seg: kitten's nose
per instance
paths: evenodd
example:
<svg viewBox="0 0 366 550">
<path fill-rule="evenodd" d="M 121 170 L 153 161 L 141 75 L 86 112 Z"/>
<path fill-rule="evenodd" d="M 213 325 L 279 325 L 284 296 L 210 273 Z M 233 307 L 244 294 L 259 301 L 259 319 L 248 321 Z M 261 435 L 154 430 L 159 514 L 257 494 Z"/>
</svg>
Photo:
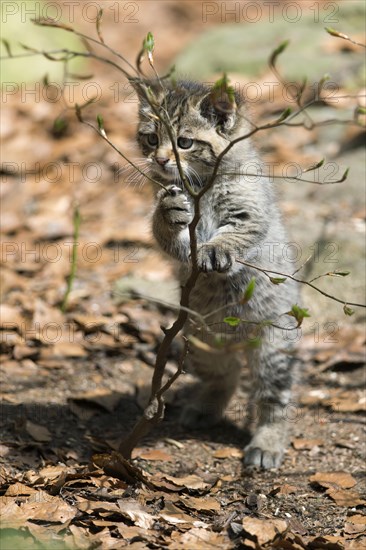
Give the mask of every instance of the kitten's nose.
<svg viewBox="0 0 366 550">
<path fill-rule="evenodd" d="M 159 165 L 163 166 L 167 164 L 169 162 L 169 158 L 163 157 L 156 157 L 156 161 Z"/>
</svg>

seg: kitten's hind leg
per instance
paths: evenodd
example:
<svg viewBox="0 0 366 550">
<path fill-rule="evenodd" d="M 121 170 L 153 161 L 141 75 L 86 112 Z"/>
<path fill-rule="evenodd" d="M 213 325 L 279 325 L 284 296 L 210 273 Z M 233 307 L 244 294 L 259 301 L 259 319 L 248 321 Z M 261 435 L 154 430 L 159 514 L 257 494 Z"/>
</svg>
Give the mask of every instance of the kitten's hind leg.
<svg viewBox="0 0 366 550">
<path fill-rule="evenodd" d="M 273 341 L 269 341 L 268 337 L 262 341 L 260 348 L 252 351 L 250 359 L 252 373 L 254 380 L 255 419 L 257 423 L 256 430 L 249 444 L 245 449 L 244 464 L 248 466 L 255 466 L 267 469 L 279 467 L 282 461 L 284 451 L 287 445 L 288 427 L 291 420 L 287 415 L 291 396 L 291 389 L 293 378 L 292 359 L 280 348 L 284 347 L 284 340 L 276 336 L 272 331 Z"/>
<path fill-rule="evenodd" d="M 221 420 L 226 407 L 236 388 L 238 383 L 240 373 L 241 365 L 239 361 L 234 355 L 228 356 L 205 354 L 201 353 L 193 357 L 192 364 L 195 373 L 200 379 L 195 388 L 190 401 L 183 410 L 180 421 L 183 426 L 198 429 L 213 426 Z"/>
</svg>

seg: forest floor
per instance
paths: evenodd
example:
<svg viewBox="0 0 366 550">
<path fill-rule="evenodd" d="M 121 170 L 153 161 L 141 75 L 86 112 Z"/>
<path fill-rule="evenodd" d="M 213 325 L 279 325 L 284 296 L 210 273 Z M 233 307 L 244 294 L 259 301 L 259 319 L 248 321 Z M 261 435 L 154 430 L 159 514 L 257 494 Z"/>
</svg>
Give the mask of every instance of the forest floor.
<svg viewBox="0 0 366 550">
<path fill-rule="evenodd" d="M 357 308 L 353 316 L 345 316 L 341 305 L 305 288 L 301 302 L 312 313 L 298 333 L 297 356 L 302 368 L 294 399 L 286 414 L 292 430 L 282 466 L 276 471 L 247 470 L 241 463 L 250 434 L 243 426 L 247 418 L 248 376 L 244 367 L 241 384 L 221 423 L 213 429 L 188 431 L 177 423 L 182 405 L 189 399 L 194 377 L 184 373 L 166 394 L 166 417 L 134 450 L 129 473 L 114 459 L 114 467 L 104 462 L 141 415 L 147 402 L 155 355 L 163 336 L 161 328 L 175 320 L 174 306 L 156 304 L 146 296 L 174 305 L 178 291 L 170 263 L 161 256 L 150 234 L 149 220 L 153 199 L 151 189 L 136 183 L 120 157 L 93 130 L 79 123 L 72 110 L 65 111 L 61 100 L 51 101 L 48 95 L 58 91 L 44 84 L 38 101 L 23 100 L 22 89 L 8 97 L 2 120 L 3 144 L 2 218 L 1 329 L 1 417 L 0 472 L 2 516 L 0 538 L 1 550 L 119 548 L 222 549 L 257 549 L 266 548 L 343 550 L 366 548 L 365 426 L 365 349 L 364 310 Z M 352 166 L 348 183 L 323 186 L 286 182 L 279 190 L 280 202 L 297 254 L 294 270 L 313 252 L 313 258 L 298 275 L 307 279 L 325 272 L 350 268 L 350 276 L 322 278 L 318 286 L 345 301 L 364 301 L 364 224 L 362 177 L 364 157 L 360 128 L 348 126 L 336 131 L 322 128 L 276 131 L 258 143 L 268 161 L 281 166 L 293 161 L 308 167 L 326 154 L 332 168 Z M 104 95 L 85 112 L 92 123 L 101 112 L 109 139 L 133 158 L 138 156 L 133 144 L 136 120 L 136 101 L 127 85 L 120 88 L 120 101 L 114 102 L 115 85 L 105 68 L 92 68 Z M 170 44 L 178 27 L 182 31 L 180 47 L 164 50 L 164 63 L 168 63 L 197 31 L 192 14 L 170 1 L 169 26 L 157 18 L 153 32 Z M 64 313 L 60 309 L 72 263 L 75 204 L 81 214 L 76 276 Z M 279 94 L 269 106 L 265 98 L 255 106 L 255 115 L 265 121 L 278 115 L 286 105 Z M 128 28 L 128 53 L 132 59 L 141 40 Z M 177 368 L 179 345 L 171 349 L 167 369 L 170 376 Z M 354 109 L 354 99 L 343 99 L 335 114 Z M 113 43 L 118 34 L 110 18 L 105 24 Z M 325 103 L 312 114 L 328 114 L 330 106 Z M 144 37 L 153 18 L 139 28 Z M 83 100 L 82 87 L 78 88 L 75 100 Z"/>
</svg>

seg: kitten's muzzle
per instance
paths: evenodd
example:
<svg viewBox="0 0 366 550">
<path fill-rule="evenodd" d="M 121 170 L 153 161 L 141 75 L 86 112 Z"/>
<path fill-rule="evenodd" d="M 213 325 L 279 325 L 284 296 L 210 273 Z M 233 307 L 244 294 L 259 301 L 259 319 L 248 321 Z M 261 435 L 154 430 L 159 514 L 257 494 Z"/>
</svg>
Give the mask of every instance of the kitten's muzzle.
<svg viewBox="0 0 366 550">
<path fill-rule="evenodd" d="M 156 162 L 160 165 L 163 166 L 164 166 L 168 163 L 170 159 L 166 157 L 155 157 Z"/>
</svg>

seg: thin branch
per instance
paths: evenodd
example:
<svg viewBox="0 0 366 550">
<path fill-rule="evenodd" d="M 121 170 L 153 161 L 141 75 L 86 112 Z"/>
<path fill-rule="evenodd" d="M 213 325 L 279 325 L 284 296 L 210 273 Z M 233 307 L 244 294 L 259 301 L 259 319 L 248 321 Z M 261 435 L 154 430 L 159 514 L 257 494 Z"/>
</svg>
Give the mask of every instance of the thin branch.
<svg viewBox="0 0 366 550">
<path fill-rule="evenodd" d="M 137 72 L 136 68 L 123 56 L 120 53 L 109 46 L 106 43 L 84 34 L 78 31 L 71 27 L 57 23 L 51 19 L 43 18 L 37 19 L 32 19 L 32 21 L 35 25 L 40 26 L 58 28 L 74 34 L 84 40 L 90 41 L 98 45 L 103 47 L 118 58 L 128 65 L 136 74 Z M 121 68 L 121 71 L 129 78 L 131 77 L 125 70 Z"/>
<path fill-rule="evenodd" d="M 164 189 L 166 187 L 158 181 L 152 178 L 144 172 L 124 154 L 107 136 L 104 130 L 103 131 L 99 129 L 89 122 L 83 119 L 79 110 L 77 113 L 78 118 L 80 122 L 90 127 L 99 135 L 127 162 L 138 172 L 142 175 L 147 179 L 153 183 Z"/>
<path fill-rule="evenodd" d="M 352 39 L 347 35 L 332 28 L 326 27 L 325 26 L 325 30 L 332 36 L 336 36 L 334 37 L 340 38 L 360 47 L 366 48 L 366 44 L 361 43 L 356 41 Z"/>
<path fill-rule="evenodd" d="M 78 240 L 81 220 L 79 208 L 77 202 L 74 207 L 73 221 L 74 229 L 73 239 L 72 254 L 71 268 L 69 277 L 68 277 L 66 290 L 61 304 L 61 311 L 64 313 L 66 310 L 68 300 L 71 292 L 75 277 L 76 273 L 77 265 L 77 260 Z"/>
<path fill-rule="evenodd" d="M 314 285 L 310 282 L 294 277 L 293 275 L 285 274 L 281 272 L 265 269 L 236 258 L 236 261 L 241 264 L 259 271 L 265 274 L 269 278 L 271 278 L 271 274 L 279 275 L 290 279 L 294 281 L 299 283 L 304 284 L 310 287 L 326 297 L 331 299 L 343 305 L 346 305 L 366 308 L 366 304 L 354 303 L 339 299 L 334 296 L 327 293 Z"/>
</svg>

